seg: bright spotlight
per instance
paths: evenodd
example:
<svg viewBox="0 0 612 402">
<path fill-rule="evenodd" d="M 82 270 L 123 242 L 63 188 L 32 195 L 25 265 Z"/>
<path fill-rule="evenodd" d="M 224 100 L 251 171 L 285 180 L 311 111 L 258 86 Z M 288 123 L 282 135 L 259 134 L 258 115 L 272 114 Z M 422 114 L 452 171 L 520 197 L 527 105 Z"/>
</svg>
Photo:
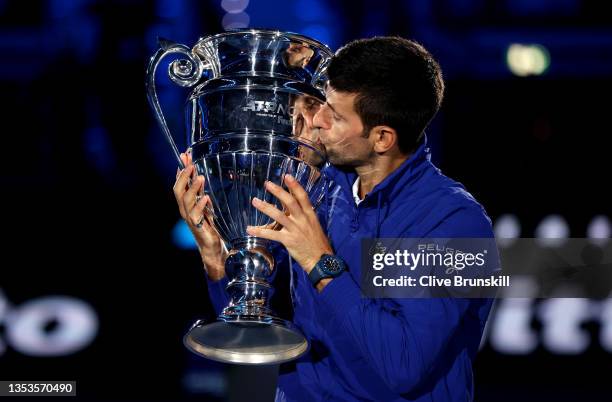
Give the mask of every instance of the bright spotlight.
<svg viewBox="0 0 612 402">
<path fill-rule="evenodd" d="M 513 74 L 523 77 L 531 75 L 541 75 L 547 70 L 550 64 L 550 57 L 549 53 L 545 47 L 535 44 L 531 45 L 513 44 L 509 46 L 506 55 L 506 60 L 508 67 Z"/>
</svg>

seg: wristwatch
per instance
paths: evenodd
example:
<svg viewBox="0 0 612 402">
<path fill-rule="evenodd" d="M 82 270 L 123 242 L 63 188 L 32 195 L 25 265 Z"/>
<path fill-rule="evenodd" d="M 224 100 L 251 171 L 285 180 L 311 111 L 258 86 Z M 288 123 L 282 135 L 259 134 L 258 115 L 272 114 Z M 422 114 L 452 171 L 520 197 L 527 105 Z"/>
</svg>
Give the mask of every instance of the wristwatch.
<svg viewBox="0 0 612 402">
<path fill-rule="evenodd" d="M 320 259 L 315 265 L 308 275 L 311 282 L 315 287 L 319 281 L 325 278 L 334 278 L 340 275 L 343 271 L 347 270 L 346 264 L 340 257 L 332 255 L 327 254 L 323 254 Z"/>
</svg>

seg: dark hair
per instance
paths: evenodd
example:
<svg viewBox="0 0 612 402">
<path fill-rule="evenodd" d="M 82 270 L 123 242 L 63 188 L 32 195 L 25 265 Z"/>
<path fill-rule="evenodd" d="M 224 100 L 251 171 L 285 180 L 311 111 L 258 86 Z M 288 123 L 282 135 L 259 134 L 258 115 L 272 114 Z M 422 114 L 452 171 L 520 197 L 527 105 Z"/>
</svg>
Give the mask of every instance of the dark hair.
<svg viewBox="0 0 612 402">
<path fill-rule="evenodd" d="M 368 132 L 377 125 L 387 125 L 397 130 L 399 150 L 406 154 L 413 150 L 422 138 L 424 130 L 439 109 L 443 98 L 444 84 L 440 67 L 429 52 L 421 45 L 416 42 L 398 37 L 375 37 L 352 41 L 337 51 L 327 70 L 330 86 L 339 91 L 357 94 L 355 101 L 355 109 Z"/>
</svg>

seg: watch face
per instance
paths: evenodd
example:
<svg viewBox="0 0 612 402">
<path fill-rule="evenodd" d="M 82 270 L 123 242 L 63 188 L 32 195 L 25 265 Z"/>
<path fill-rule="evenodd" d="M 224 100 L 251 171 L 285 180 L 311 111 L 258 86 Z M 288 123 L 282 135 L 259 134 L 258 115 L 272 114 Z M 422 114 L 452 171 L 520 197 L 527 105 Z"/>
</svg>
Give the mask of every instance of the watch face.
<svg viewBox="0 0 612 402">
<path fill-rule="evenodd" d="M 344 266 L 343 262 L 339 259 L 332 256 L 330 256 L 325 258 L 322 262 L 322 267 L 325 272 L 331 275 L 336 275 L 340 273 L 344 270 Z"/>
</svg>

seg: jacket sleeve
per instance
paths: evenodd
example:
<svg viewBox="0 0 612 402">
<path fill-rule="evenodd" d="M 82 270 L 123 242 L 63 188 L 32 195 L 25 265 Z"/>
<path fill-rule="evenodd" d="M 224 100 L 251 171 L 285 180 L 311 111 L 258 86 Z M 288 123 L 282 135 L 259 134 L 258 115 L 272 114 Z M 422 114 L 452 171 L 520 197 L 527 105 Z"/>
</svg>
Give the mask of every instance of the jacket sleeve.
<svg viewBox="0 0 612 402">
<path fill-rule="evenodd" d="M 318 306 L 322 325 L 329 337 L 351 342 L 353 347 L 341 348 L 346 353 L 360 353 L 391 390 L 400 394 L 410 392 L 424 380 L 442 359 L 448 359 L 445 350 L 461 326 L 464 318 L 471 308 L 491 303 L 488 299 L 435 298 L 373 299 L 362 298 L 359 285 L 350 273 L 346 272 L 330 282 L 319 295 Z M 429 238 L 451 237 L 450 232 L 456 237 L 493 237 L 490 221 L 481 209 L 461 209 L 449 216 L 428 234 Z M 465 340 L 477 345 L 481 339 Z"/>
</svg>

